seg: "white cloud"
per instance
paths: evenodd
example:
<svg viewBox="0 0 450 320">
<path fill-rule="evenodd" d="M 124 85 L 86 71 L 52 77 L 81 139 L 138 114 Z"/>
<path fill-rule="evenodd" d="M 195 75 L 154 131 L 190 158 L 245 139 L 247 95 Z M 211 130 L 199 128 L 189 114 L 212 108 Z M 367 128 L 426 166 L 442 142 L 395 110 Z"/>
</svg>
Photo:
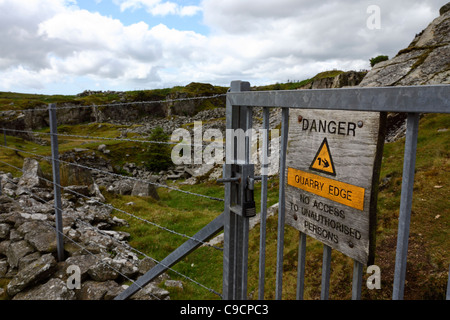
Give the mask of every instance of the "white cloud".
<svg viewBox="0 0 450 320">
<path fill-rule="evenodd" d="M 82 86 L 76 82 L 99 84 L 100 89 L 128 90 L 138 88 L 168 87 L 198 81 L 227 85 L 233 80 L 247 80 L 254 84 L 273 83 L 279 81 L 307 79 L 319 72 L 336 68 L 344 70 L 367 68 L 369 58 L 379 54 L 395 55 L 399 50 L 407 46 L 412 39 L 438 15 L 438 9 L 445 1 L 431 0 L 425 3 L 418 0 L 391 0 L 368 1 L 332 0 L 317 2 L 301 0 L 251 0 L 203 1 L 198 5 L 181 5 L 175 2 L 156 0 L 115 0 L 124 12 L 143 8 L 155 15 L 192 15 L 202 11 L 204 23 L 211 31 L 207 36 L 191 31 L 182 31 L 159 24 L 151 26 L 144 22 L 126 25 L 117 19 L 77 8 L 74 1 L 54 0 L 0 0 L 0 90 L 44 90 L 55 83 L 66 84 L 72 94 Z M 367 7 L 371 4 L 379 5 L 381 10 L 381 30 L 369 30 L 366 25 Z"/>
<path fill-rule="evenodd" d="M 154 0 L 114 0 L 114 4 L 115 3 L 120 6 L 120 10 L 123 12 L 127 10 L 134 10 L 143 8 L 152 15 L 157 16 L 175 15 L 184 16 L 192 16 L 198 13 L 202 9 L 198 6 L 191 5 L 187 6 L 183 6 L 176 3 L 170 1 Z"/>
</svg>

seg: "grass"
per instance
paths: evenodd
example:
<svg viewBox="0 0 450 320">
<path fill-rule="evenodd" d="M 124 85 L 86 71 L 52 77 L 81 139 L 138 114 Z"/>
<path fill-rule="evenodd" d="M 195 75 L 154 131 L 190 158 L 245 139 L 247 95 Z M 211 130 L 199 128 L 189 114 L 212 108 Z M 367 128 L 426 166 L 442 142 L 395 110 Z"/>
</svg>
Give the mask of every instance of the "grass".
<svg viewBox="0 0 450 320">
<path fill-rule="evenodd" d="M 449 189 L 450 163 L 450 115 L 427 114 L 420 121 L 411 222 L 405 294 L 405 299 L 444 299 L 448 274 L 450 239 Z M 382 188 L 378 197 L 377 236 L 375 263 L 381 268 L 382 290 L 368 290 L 363 282 L 362 299 L 391 299 L 392 291 L 398 216 L 402 178 L 404 138 L 396 142 L 385 144 L 381 173 Z M 223 202 L 192 196 L 172 190 L 159 188 L 160 201 L 147 198 L 116 195 L 103 191 L 107 201 L 116 207 L 185 235 L 192 236 L 223 211 Z M 160 261 L 188 239 L 166 231 L 119 212 L 114 212 L 119 218 L 126 218 L 130 226 L 120 229 L 131 234 L 130 245 Z M 209 247 L 200 247 L 172 268 L 218 292 L 222 292 L 222 252 Z M 285 225 L 285 237 L 283 275 L 283 299 L 295 299 L 299 232 Z M 330 299 L 350 299 L 353 268 L 353 260 L 334 250 L 332 256 L 330 287 Z M 308 237 L 307 244 L 304 298 L 312 300 L 319 299 L 322 262 L 322 243 Z M 277 231 L 278 227 L 277 214 L 267 220 L 265 299 L 274 299 L 275 287 Z M 258 287 L 259 241 L 259 224 L 249 233 L 248 293 L 251 299 L 257 299 Z M 183 281 L 184 289 L 168 288 L 172 299 L 218 299 L 217 295 L 170 270 L 171 278 Z M 99 125 L 60 126 L 59 132 L 116 137 L 120 128 L 116 126 Z M 126 151 L 131 153 L 133 160 L 139 161 L 136 145 L 129 142 L 115 142 L 103 141 L 111 151 L 110 158 L 119 161 Z M 204 182 L 195 186 L 178 185 L 182 190 L 223 198 L 223 186 L 212 182 Z M 50 155 L 50 148 L 15 137 L 7 136 L 8 146 L 43 155 Z M 0 154 L 0 159 L 21 168 L 23 157 L 29 156 L 3 148 Z M 61 150 L 70 150 L 75 147 L 95 149 L 100 142 L 91 142 L 81 145 L 82 141 L 63 140 L 60 146 Z M 269 183 L 269 205 L 278 202 L 278 178 L 272 178 Z M 1 164 L 0 170 L 13 172 L 16 177 L 21 173 Z M 47 175 L 52 170 L 44 160 L 41 164 Z M 256 204 L 259 208 L 260 193 L 258 188 L 255 192 Z M 134 202 L 134 206 L 126 206 L 130 202 Z"/>
<path fill-rule="evenodd" d="M 144 101 L 156 101 L 163 100 L 179 93 L 185 94 L 190 97 L 195 96 L 205 96 L 226 93 L 228 88 L 227 87 L 215 86 L 209 84 L 193 82 L 185 86 L 177 86 L 170 88 L 121 92 L 100 92 L 88 95 L 51 95 L 29 94 L 10 92 L 0 92 L 0 110 L 20 110 L 27 109 L 42 108 L 51 103 L 62 104 L 68 103 L 78 105 L 90 105 L 94 104 L 99 105 L 118 102 L 123 98 L 125 102 Z M 210 102 L 206 101 L 198 107 L 202 110 L 213 108 L 213 106 Z"/>
</svg>

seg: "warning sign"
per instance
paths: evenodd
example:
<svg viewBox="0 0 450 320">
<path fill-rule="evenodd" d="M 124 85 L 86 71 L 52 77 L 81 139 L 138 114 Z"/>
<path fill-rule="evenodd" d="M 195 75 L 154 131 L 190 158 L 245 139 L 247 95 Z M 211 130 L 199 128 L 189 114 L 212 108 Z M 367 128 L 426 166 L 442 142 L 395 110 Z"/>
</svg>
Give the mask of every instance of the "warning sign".
<svg viewBox="0 0 450 320">
<path fill-rule="evenodd" d="M 362 263 L 373 263 L 376 228 L 376 193 L 384 139 L 385 114 L 373 112 L 334 111 L 324 110 L 304 110 L 296 109 L 290 111 L 288 145 L 286 160 L 287 171 L 285 194 L 286 222 L 287 224 Z"/>
<path fill-rule="evenodd" d="M 310 166 L 310 169 L 335 176 L 336 174 L 334 164 L 331 155 L 327 140 L 325 137 L 317 152 Z"/>
</svg>

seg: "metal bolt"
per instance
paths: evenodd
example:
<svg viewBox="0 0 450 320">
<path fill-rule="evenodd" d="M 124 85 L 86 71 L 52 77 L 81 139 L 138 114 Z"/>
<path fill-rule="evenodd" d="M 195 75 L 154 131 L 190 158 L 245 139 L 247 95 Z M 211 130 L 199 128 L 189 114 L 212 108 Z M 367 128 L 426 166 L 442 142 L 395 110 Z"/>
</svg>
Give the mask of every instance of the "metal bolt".
<svg viewBox="0 0 450 320">
<path fill-rule="evenodd" d="M 353 249 L 354 245 L 350 240 L 348 244 L 351 249 L 352 247 Z"/>
<path fill-rule="evenodd" d="M 300 123 L 302 120 L 303 118 L 300 114 L 298 117 L 298 122 Z"/>
<path fill-rule="evenodd" d="M 358 121 L 357 124 L 358 127 L 361 128 L 363 127 L 363 121 Z"/>
<path fill-rule="evenodd" d="M 296 214 L 294 214 L 293 217 L 296 222 L 298 218 Z"/>
</svg>

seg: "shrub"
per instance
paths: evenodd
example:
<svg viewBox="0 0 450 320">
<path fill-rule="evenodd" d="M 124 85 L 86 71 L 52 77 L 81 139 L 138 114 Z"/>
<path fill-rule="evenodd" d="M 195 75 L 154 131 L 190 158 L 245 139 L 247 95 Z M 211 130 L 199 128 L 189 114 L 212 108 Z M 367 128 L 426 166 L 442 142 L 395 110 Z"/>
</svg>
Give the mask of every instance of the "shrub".
<svg viewBox="0 0 450 320">
<path fill-rule="evenodd" d="M 372 67 L 378 63 L 380 62 L 389 60 L 388 56 L 384 55 L 380 55 L 378 56 L 370 59 L 371 68 Z"/>
</svg>

